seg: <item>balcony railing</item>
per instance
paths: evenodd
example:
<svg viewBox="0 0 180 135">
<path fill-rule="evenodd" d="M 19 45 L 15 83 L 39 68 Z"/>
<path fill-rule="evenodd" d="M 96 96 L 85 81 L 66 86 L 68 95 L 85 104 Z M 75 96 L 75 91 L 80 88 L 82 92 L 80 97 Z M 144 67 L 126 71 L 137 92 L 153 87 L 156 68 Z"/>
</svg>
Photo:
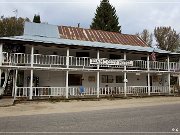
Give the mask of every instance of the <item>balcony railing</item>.
<svg viewBox="0 0 180 135">
<path fill-rule="evenodd" d="M 35 97 L 42 97 L 46 96 L 47 97 L 56 96 L 61 97 L 65 97 L 66 95 L 66 87 L 32 87 L 32 95 Z M 69 87 L 68 90 L 68 95 L 71 99 L 71 97 L 90 96 L 97 96 L 97 88 L 93 87 Z M 99 95 L 101 96 L 118 95 L 124 96 L 124 87 L 100 87 L 99 91 Z M 127 86 L 126 93 L 128 95 L 133 95 L 137 96 L 142 94 L 147 95 L 148 95 L 148 86 Z M 156 94 L 154 95 L 165 94 L 169 94 L 170 91 L 168 86 L 150 86 L 150 94 Z M 29 97 L 30 93 L 30 87 L 17 87 L 16 91 L 15 92 L 16 97 Z"/>
<path fill-rule="evenodd" d="M 34 57 L 33 62 L 34 66 L 66 66 L 67 64 L 67 56 L 51 55 L 34 54 Z M 7 64 L 16 66 L 29 65 L 31 64 L 31 56 L 30 54 L 18 53 L 14 53 L 8 54 L 10 53 L 3 52 L 3 64 Z M 90 58 L 88 57 L 79 57 L 69 56 L 69 67 L 77 67 L 90 68 L 97 67 L 97 65 L 90 64 Z M 167 71 L 168 69 L 168 64 L 167 62 L 149 61 L 149 69 L 152 70 L 163 70 Z M 127 69 L 142 70 L 147 70 L 148 66 L 148 65 L 147 61 L 141 60 L 130 60 L 133 61 L 133 66 L 127 66 Z M 180 63 L 176 62 L 170 62 L 169 65 L 169 70 L 172 71 L 180 71 Z M 122 68 L 125 66 L 121 65 L 99 65 L 100 68 Z"/>
</svg>

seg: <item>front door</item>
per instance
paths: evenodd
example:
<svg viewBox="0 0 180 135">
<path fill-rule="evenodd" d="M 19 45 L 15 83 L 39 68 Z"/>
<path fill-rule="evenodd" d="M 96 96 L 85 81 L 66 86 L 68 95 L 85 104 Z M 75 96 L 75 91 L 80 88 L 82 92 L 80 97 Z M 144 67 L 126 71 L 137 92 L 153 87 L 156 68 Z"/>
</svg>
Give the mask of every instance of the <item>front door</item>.
<svg viewBox="0 0 180 135">
<path fill-rule="evenodd" d="M 69 86 L 81 86 L 82 84 L 82 74 L 69 74 L 68 78 L 68 82 Z"/>
</svg>

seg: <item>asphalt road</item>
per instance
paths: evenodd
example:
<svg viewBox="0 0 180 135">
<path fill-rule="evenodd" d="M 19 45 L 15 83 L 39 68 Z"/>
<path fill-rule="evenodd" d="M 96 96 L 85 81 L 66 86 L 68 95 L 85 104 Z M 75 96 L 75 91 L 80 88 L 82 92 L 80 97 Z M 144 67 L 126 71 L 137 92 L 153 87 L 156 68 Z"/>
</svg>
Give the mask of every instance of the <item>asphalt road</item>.
<svg viewBox="0 0 180 135">
<path fill-rule="evenodd" d="M 1 134 L 10 134 L 11 132 L 15 132 L 18 134 L 37 134 L 33 132 L 41 132 L 49 134 L 59 134 L 55 132 L 59 132 L 61 134 L 103 134 L 146 134 L 150 133 L 156 134 L 160 134 L 160 132 L 163 134 L 178 134 L 174 130 L 176 129 L 180 131 L 180 104 L 173 104 L 169 105 L 163 105 L 146 107 L 130 108 L 125 108 L 109 110 L 105 110 L 85 112 L 72 113 L 60 114 L 50 114 L 38 115 L 24 116 L 8 117 L 4 117 L 0 118 L 0 130 Z"/>
</svg>

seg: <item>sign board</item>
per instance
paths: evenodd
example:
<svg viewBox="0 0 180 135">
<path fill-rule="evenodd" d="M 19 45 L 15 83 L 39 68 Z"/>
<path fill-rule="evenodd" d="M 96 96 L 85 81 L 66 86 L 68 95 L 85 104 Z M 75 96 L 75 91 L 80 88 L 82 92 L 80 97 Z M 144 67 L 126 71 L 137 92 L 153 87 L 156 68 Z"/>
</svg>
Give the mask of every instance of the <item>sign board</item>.
<svg viewBox="0 0 180 135">
<path fill-rule="evenodd" d="M 120 59 L 115 60 L 107 59 L 90 59 L 90 64 L 95 65 L 109 65 L 124 66 L 133 66 L 133 61 Z"/>
</svg>

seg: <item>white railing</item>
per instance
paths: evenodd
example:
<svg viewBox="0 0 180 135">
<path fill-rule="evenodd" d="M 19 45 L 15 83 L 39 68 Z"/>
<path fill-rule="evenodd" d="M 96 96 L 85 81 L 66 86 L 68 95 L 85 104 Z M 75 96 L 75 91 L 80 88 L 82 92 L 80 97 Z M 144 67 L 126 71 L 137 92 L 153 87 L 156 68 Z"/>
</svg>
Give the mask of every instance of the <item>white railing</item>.
<svg viewBox="0 0 180 135">
<path fill-rule="evenodd" d="M 66 95 L 66 87 L 33 87 L 33 96 L 37 97 L 50 96 L 56 96 L 65 97 Z M 97 88 L 93 87 L 69 87 L 68 90 L 68 94 L 70 97 L 68 98 L 71 98 L 71 96 L 82 96 L 86 95 L 91 96 L 96 96 L 97 94 Z M 100 87 L 99 95 L 101 96 L 110 95 L 124 95 L 124 87 Z M 148 94 L 148 86 L 127 86 L 126 92 L 127 96 L 128 94 L 131 95 Z M 150 93 L 153 94 L 168 94 L 169 92 L 169 87 L 167 86 L 151 86 L 150 89 Z M 16 87 L 15 93 L 16 97 L 29 97 L 30 93 L 30 87 Z"/>
<path fill-rule="evenodd" d="M 93 87 L 85 87 L 84 90 L 84 95 L 97 95 L 97 88 Z"/>
<path fill-rule="evenodd" d="M 65 96 L 66 92 L 66 88 L 64 87 L 33 87 L 33 96 Z"/>
<path fill-rule="evenodd" d="M 97 88 L 93 87 L 69 87 L 68 90 L 69 95 L 72 96 L 76 96 L 91 95 L 97 95 Z"/>
<path fill-rule="evenodd" d="M 30 54 L 18 53 L 11 53 L 9 59 L 9 63 L 16 64 L 30 64 L 31 62 L 31 55 Z"/>
<path fill-rule="evenodd" d="M 2 63 L 6 63 L 7 64 L 8 63 L 9 65 L 10 61 L 9 59 L 10 59 L 9 53 L 5 52 L 1 52 L 3 53 L 3 58 Z"/>
<path fill-rule="evenodd" d="M 80 88 L 78 87 L 69 87 L 68 90 L 68 94 L 71 96 L 76 96 L 80 95 Z"/>
<path fill-rule="evenodd" d="M 142 69 L 147 69 L 147 61 L 141 60 L 134 60 L 133 63 L 133 67 L 139 68 Z"/>
<path fill-rule="evenodd" d="M 36 65 L 61 65 L 66 66 L 66 57 L 68 56 L 50 55 L 34 54 L 34 59 L 33 64 Z M 3 52 L 3 63 L 8 64 L 30 64 L 31 62 L 31 54 L 19 53 L 12 53 L 10 54 L 6 52 Z M 91 67 L 95 67 L 98 65 L 91 65 L 90 62 L 90 57 L 79 57 L 69 56 L 69 66 L 74 66 Z M 168 64 L 167 62 L 149 61 L 149 66 L 150 70 L 168 70 Z M 141 60 L 133 60 L 133 64 L 132 68 L 143 69 L 147 70 L 147 61 Z M 170 70 L 179 71 L 180 69 L 180 63 L 176 62 L 170 62 L 169 65 Z M 124 66 L 112 65 L 100 65 L 100 67 L 108 67 L 117 68 L 121 68 Z M 131 68 L 131 66 L 127 66 L 127 68 Z"/>
<path fill-rule="evenodd" d="M 34 54 L 34 64 L 41 65 L 66 65 L 66 56 L 52 55 L 46 55 L 38 54 Z"/>
<path fill-rule="evenodd" d="M 174 62 L 170 62 L 170 66 L 169 64 L 170 70 L 172 70 L 179 71 L 180 69 L 180 63 Z"/>
<path fill-rule="evenodd" d="M 15 94 L 16 97 L 28 97 L 30 93 L 30 87 L 16 87 Z"/>
<path fill-rule="evenodd" d="M 161 70 L 168 70 L 168 63 L 166 62 L 150 61 L 149 64 L 150 65 L 150 69 Z"/>
<path fill-rule="evenodd" d="M 148 92 L 148 86 L 127 86 L 127 88 L 126 93 L 129 94 L 136 94 L 134 95 L 143 94 L 147 94 Z"/>
<path fill-rule="evenodd" d="M 167 86 L 151 86 L 151 92 L 149 93 L 160 93 L 158 94 L 163 93 L 169 93 L 169 87 Z"/>
<path fill-rule="evenodd" d="M 88 57 L 79 57 L 69 56 L 69 66 L 79 66 L 88 67 L 92 67 L 95 65 L 90 65 L 90 58 Z"/>
<path fill-rule="evenodd" d="M 124 94 L 124 87 L 100 87 L 99 95 L 113 95 Z"/>
</svg>

